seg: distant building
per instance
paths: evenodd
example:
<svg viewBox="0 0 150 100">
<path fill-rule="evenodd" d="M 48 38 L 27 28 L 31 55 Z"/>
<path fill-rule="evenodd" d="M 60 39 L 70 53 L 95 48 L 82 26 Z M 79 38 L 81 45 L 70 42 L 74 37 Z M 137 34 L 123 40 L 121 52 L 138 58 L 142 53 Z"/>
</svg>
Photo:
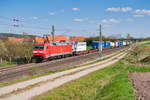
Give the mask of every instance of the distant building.
<svg viewBox="0 0 150 100">
<path fill-rule="evenodd" d="M 33 38 L 34 42 L 40 43 L 44 43 L 44 39 L 40 37 L 36 36 L 34 37 Z"/>
<path fill-rule="evenodd" d="M 130 39 L 131 37 L 131 36 L 128 32 L 127 34 L 127 39 Z"/>
<path fill-rule="evenodd" d="M 67 42 L 68 40 L 66 36 L 54 36 L 54 41 L 57 42 Z M 36 36 L 35 38 L 34 36 L 34 42 L 40 43 L 44 43 L 45 40 L 46 42 L 46 38 Z M 52 36 L 48 36 L 48 40 L 51 41 L 52 41 Z"/>
<path fill-rule="evenodd" d="M 79 41 L 83 41 L 87 38 L 86 37 L 78 36 L 70 36 L 70 41 L 81 42 Z"/>
<path fill-rule="evenodd" d="M 22 38 L 10 37 L 8 37 L 8 40 L 18 42 L 23 42 L 25 40 Z"/>
<path fill-rule="evenodd" d="M 66 36 L 54 36 L 54 41 L 59 42 L 67 42 L 68 40 Z M 52 36 L 48 36 L 49 41 L 52 41 Z"/>
<path fill-rule="evenodd" d="M 33 38 L 29 37 L 30 38 L 20 38 L 12 37 L 8 37 L 8 40 L 18 42 L 33 42 Z"/>
</svg>

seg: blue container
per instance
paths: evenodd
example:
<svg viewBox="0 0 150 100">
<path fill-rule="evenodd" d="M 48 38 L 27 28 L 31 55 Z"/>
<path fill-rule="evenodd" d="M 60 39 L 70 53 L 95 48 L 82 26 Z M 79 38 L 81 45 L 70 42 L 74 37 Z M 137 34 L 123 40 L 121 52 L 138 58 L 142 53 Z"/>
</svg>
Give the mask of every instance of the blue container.
<svg viewBox="0 0 150 100">
<path fill-rule="evenodd" d="M 105 42 L 105 48 L 110 48 L 110 42 Z"/>
<path fill-rule="evenodd" d="M 98 49 L 99 48 L 100 42 L 98 41 L 93 41 L 92 44 L 92 48 L 94 49 Z M 105 46 L 105 44 L 103 40 L 102 42 L 102 48 L 106 47 Z"/>
<path fill-rule="evenodd" d="M 121 41 L 119 41 L 118 44 L 118 46 L 123 46 L 123 42 Z"/>
</svg>

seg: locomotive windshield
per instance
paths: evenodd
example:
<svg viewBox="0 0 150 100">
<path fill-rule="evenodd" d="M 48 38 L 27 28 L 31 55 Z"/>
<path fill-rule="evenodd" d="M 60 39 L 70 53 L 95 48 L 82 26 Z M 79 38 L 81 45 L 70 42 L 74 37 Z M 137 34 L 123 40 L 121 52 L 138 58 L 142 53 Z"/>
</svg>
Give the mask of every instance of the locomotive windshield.
<svg viewBox="0 0 150 100">
<path fill-rule="evenodd" d="M 36 45 L 35 44 L 34 49 L 44 49 L 44 45 Z"/>
</svg>

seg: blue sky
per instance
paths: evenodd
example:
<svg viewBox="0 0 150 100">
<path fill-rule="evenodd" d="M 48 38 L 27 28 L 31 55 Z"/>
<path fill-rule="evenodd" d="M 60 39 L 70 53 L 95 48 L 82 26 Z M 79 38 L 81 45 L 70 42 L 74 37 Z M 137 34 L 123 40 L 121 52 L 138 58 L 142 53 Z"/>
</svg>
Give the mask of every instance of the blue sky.
<svg viewBox="0 0 150 100">
<path fill-rule="evenodd" d="M 94 36 L 98 35 L 98 32 L 99 24 L 102 24 L 103 33 L 106 37 L 107 36 L 114 34 L 120 34 L 125 37 L 127 33 L 129 33 L 135 37 L 145 37 L 150 36 L 150 0 L 0 0 L 0 32 L 8 32 L 20 34 L 23 32 L 28 32 L 26 33 L 37 35 L 50 34 L 51 30 L 51 25 L 55 25 L 56 31 L 56 35 L 65 35 L 69 36 L 73 35 L 82 36 Z M 20 22 L 15 22 L 11 20 L 15 18 L 20 20 L 18 21 Z M 14 27 L 11 25 L 19 25 L 19 27 Z"/>
</svg>

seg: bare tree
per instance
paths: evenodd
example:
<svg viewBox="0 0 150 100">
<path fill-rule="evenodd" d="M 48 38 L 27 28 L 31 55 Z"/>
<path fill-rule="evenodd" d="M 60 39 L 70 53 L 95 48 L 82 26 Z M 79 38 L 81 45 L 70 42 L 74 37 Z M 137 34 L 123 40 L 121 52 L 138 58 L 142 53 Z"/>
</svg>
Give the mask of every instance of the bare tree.
<svg viewBox="0 0 150 100">
<path fill-rule="evenodd" d="M 31 43 L 23 43 L 23 49 L 24 47 L 23 52 L 23 54 L 25 58 L 27 60 L 27 64 L 28 63 L 31 61 L 33 48 L 33 44 Z"/>
<path fill-rule="evenodd" d="M 1 39 L 0 41 L 0 63 L 4 62 L 3 61 L 3 57 L 4 58 L 7 51 L 7 50 L 3 41 Z"/>
</svg>

